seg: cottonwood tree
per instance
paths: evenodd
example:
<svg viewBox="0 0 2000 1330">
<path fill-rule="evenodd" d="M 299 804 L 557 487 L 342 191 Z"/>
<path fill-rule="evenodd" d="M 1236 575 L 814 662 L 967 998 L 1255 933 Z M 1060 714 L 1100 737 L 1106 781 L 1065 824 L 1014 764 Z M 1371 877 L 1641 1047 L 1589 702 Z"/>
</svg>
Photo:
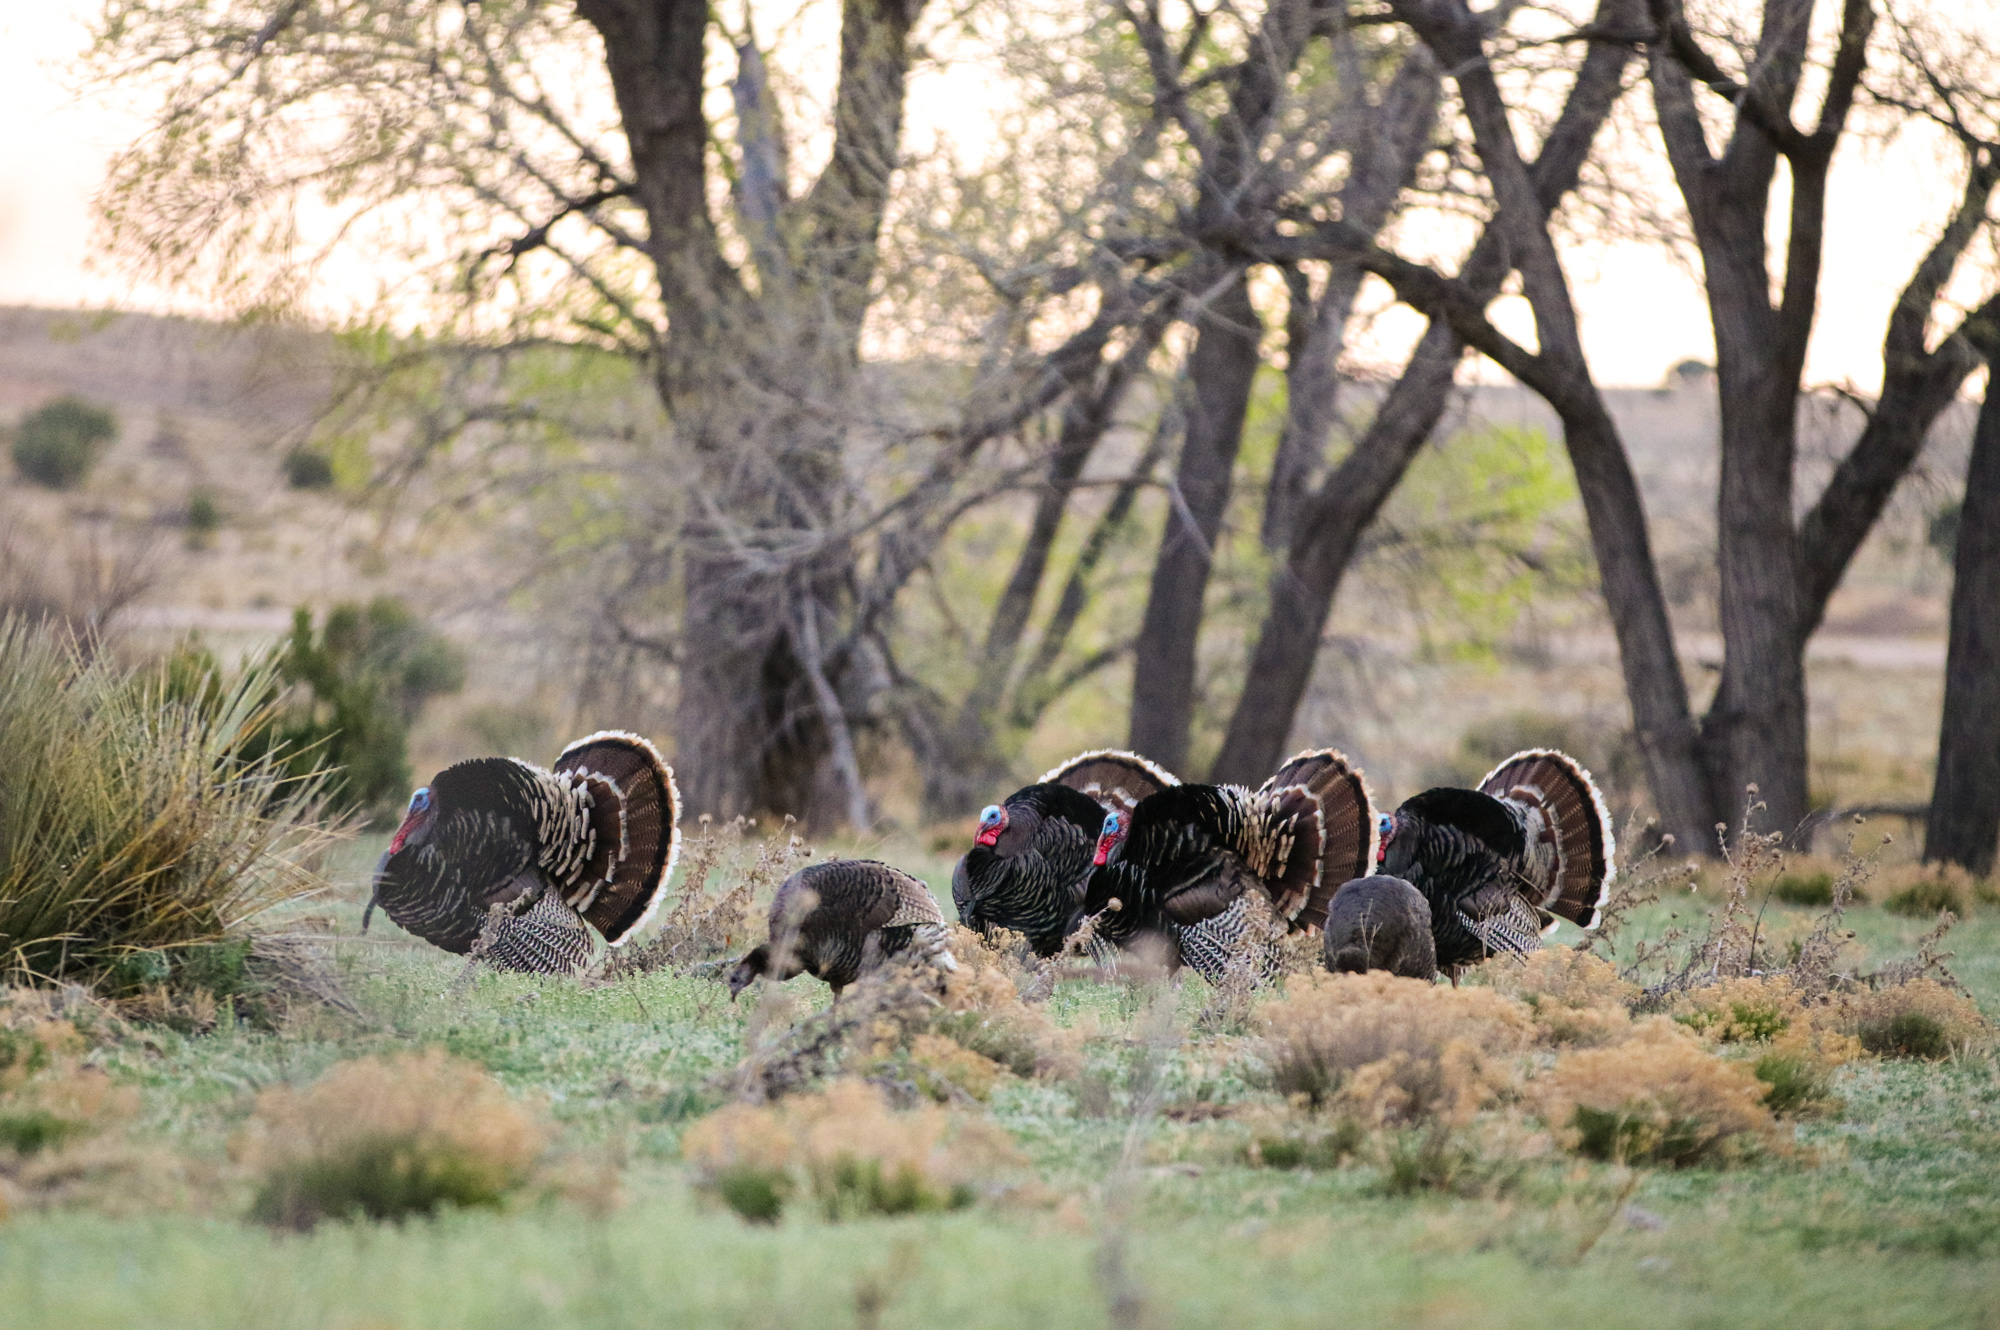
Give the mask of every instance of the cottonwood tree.
<svg viewBox="0 0 2000 1330">
<path fill-rule="evenodd" d="M 1601 7 L 1579 38 L 1644 48 L 1659 128 L 1702 260 L 1722 367 L 1722 475 L 1718 503 L 1725 663 L 1715 700 L 1697 721 L 1673 646 L 1637 486 L 1581 346 L 1573 297 L 1533 179 L 1519 156 L 1514 110 L 1492 71 L 1497 17 L 1455 0 L 1395 0 L 1390 7 L 1450 68 L 1492 192 L 1494 211 L 1535 318 L 1536 350 L 1501 335 L 1484 312 L 1492 294 L 1381 249 L 1338 219 L 1320 219 L 1296 236 L 1257 242 L 1264 255 L 1353 257 L 1546 398 L 1561 418 L 1586 510 L 1650 785 L 1666 828 L 1686 847 L 1713 851 L 1715 828 L 1755 784 L 1773 822 L 1790 831 L 1807 812 L 1803 649 L 1840 577 L 1977 358 L 1945 293 L 1983 227 L 1995 182 L 1993 153 L 1960 135 L 1961 194 L 1902 291 L 1884 336 L 1884 387 L 1855 443 L 1802 518 L 1794 518 L 1797 419 L 1822 268 L 1828 170 L 1874 58 L 1886 88 L 1871 100 L 1891 109 L 1914 64 L 1928 94 L 1943 97 L 1950 85 L 1923 72 L 1922 56 L 1940 50 L 1938 36 L 1898 23 L 1899 42 L 1871 45 L 1875 16 L 1862 0 L 1846 3 L 1825 53 L 1811 45 L 1811 0 L 1770 0 L 1731 74 L 1666 0 Z M 1765 250 L 1781 162 L 1788 167 L 1790 199 L 1780 272 Z M 1809 130 L 1795 127 L 1808 57 L 1824 56 Z M 1704 112 L 1701 97 L 1724 99 Z"/>
<path fill-rule="evenodd" d="M 115 249 L 159 275 L 251 309 L 295 304 L 325 263 L 362 248 L 418 277 L 450 338 L 508 346 L 585 345 L 642 363 L 671 423 L 671 440 L 653 455 L 654 489 L 673 491 L 671 541 L 651 543 L 633 573 L 676 608 L 672 632 L 655 645 L 677 673 L 676 756 L 684 791 L 701 811 L 869 815 L 851 720 L 885 684 L 881 635 L 898 592 L 966 503 L 961 487 L 985 448 L 1081 386 L 1102 394 L 1105 358 L 1167 293 L 1075 252 L 1056 277 L 1025 277 L 994 263 L 986 349 L 947 413 L 909 425 L 863 368 L 863 332 L 882 297 L 882 228 L 890 223 L 924 0 L 841 0 L 836 60 L 821 97 L 789 96 L 743 10 L 732 26 L 703 0 L 503 0 L 456 7 L 406 0 L 106 0 L 93 58 L 95 73 L 150 98 L 152 128 L 115 162 L 103 209 Z M 1024 334 L 1054 299 L 1082 304 L 1054 341 Z M 865 437 L 881 465 L 857 479 L 852 462 Z M 815 171 L 801 164 L 814 143 L 824 155 Z"/>
</svg>

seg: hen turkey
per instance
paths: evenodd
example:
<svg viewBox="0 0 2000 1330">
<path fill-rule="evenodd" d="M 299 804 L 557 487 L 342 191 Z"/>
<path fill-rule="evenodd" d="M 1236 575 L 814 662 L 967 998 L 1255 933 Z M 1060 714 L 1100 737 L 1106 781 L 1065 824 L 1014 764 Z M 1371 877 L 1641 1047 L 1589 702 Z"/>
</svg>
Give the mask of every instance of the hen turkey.
<svg viewBox="0 0 2000 1330">
<path fill-rule="evenodd" d="M 649 919 L 660 899 L 679 851 L 679 803 L 671 769 L 647 740 L 635 734 L 605 730 L 569 744 L 549 770 L 514 758 L 480 758 L 451 765 L 413 794 L 401 825 L 377 867 L 362 931 L 377 905 L 402 928 L 449 952 L 474 952 L 496 967 L 540 973 L 580 973 L 596 955 L 597 939 L 619 946 Z"/>
<path fill-rule="evenodd" d="M 776 893 L 769 917 L 770 940 L 754 948 L 733 966 L 728 982 L 733 998 L 757 978 L 766 976 L 782 981 L 806 972 L 826 982 L 836 994 L 892 957 L 913 952 L 948 972 L 958 968 L 948 948 L 948 925 L 933 894 L 921 881 L 886 864 L 865 860 L 841 860 L 811 865 L 789 876 Z"/>
<path fill-rule="evenodd" d="M 1082 905 L 1085 882 L 1091 872 L 1094 847 L 1108 809 L 1129 809 L 1146 796 L 1179 783 L 1172 775 L 1141 757 L 1111 749 L 1083 753 L 982 812 L 974 844 L 953 870 L 953 897 L 961 922 L 978 932 L 1003 927 L 1022 933 L 1039 956 L 1059 953 Z"/>
<path fill-rule="evenodd" d="M 1395 877 L 1375 876 L 1353 880 L 1339 887 L 1330 907 L 1322 945 L 1325 967 L 1335 973 L 1383 970 L 1404 977 L 1435 980 L 1437 969 L 1430 905 L 1411 883 Z"/>
<path fill-rule="evenodd" d="M 1544 749 L 1515 753 L 1484 778 L 1477 789 L 1435 788 L 1415 795 L 1382 819 L 1378 871 L 1409 880 L 1429 902 L 1438 966 L 1450 973 L 1496 953 L 1530 953 L 1560 917 L 1587 929 L 1595 927 L 1615 871 L 1615 842 L 1610 815 L 1589 772 L 1563 753 Z"/>
<path fill-rule="evenodd" d="M 1121 908 L 1105 921 L 1114 941 L 1146 930 L 1176 931 L 1182 959 L 1215 983 L 1242 952 L 1253 917 L 1245 894 L 1259 890 L 1278 921 L 1293 931 L 1324 925 L 1329 902 L 1339 885 L 1365 872 L 1374 850 L 1375 825 L 1364 780 L 1339 752 L 1326 749 L 1304 751 L 1286 763 L 1256 792 L 1237 785 L 1177 785 L 1146 797 L 1127 814 L 1114 809 L 1104 820 L 1082 911 L 1093 914 L 1118 899 Z M 1267 944 L 1258 964 L 1268 975 L 1275 961 Z"/>
</svg>

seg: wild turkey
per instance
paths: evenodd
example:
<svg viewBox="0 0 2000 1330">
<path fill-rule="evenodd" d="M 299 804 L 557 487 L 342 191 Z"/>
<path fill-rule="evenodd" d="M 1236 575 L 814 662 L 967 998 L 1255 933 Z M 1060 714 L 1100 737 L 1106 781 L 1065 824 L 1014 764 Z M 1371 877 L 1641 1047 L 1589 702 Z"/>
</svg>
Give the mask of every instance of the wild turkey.
<svg viewBox="0 0 2000 1330">
<path fill-rule="evenodd" d="M 1059 953 L 1083 902 L 1083 886 L 1091 871 L 1094 847 L 1108 808 L 1130 808 L 1147 795 L 1179 783 L 1171 774 L 1138 756 L 1109 749 L 1083 753 L 983 811 L 973 847 L 960 859 L 953 873 L 953 898 L 962 924 L 979 932 L 998 927 L 1021 931 L 1039 956 Z"/>
<path fill-rule="evenodd" d="M 403 821 L 377 867 L 362 930 L 378 904 L 399 926 L 449 952 L 468 953 L 485 937 L 481 958 L 500 968 L 543 973 L 580 973 L 596 954 L 597 938 L 619 946 L 648 920 L 660 899 L 679 850 L 679 802 L 671 770 L 647 739 L 626 732 L 604 731 L 571 743 L 548 770 L 514 758 L 481 758 L 454 764 L 412 795 Z"/>
<path fill-rule="evenodd" d="M 933 895 L 922 882 L 886 864 L 864 860 L 842 860 L 811 865 L 789 876 L 778 890 L 769 915 L 770 940 L 752 949 L 732 969 L 728 982 L 733 998 L 761 975 L 784 981 L 807 972 L 829 984 L 837 998 L 844 988 L 891 957 L 913 950 L 948 972 L 958 968 L 948 948 L 948 925 Z"/>
<path fill-rule="evenodd" d="M 1328 903 L 1338 885 L 1364 873 L 1373 854 L 1375 826 L 1364 781 L 1341 754 L 1331 749 L 1300 752 L 1255 792 L 1236 785 L 1178 785 L 1148 796 L 1126 814 L 1114 810 L 1105 819 L 1082 912 L 1095 913 L 1117 898 L 1122 908 L 1106 921 L 1114 941 L 1151 931 L 1176 932 L 1182 959 L 1215 983 L 1242 949 L 1252 917 L 1245 896 L 1253 887 L 1263 894 L 1276 918 L 1293 931 L 1324 925 Z M 1274 963 L 1269 951 L 1258 963 L 1268 973 Z"/>
<path fill-rule="evenodd" d="M 1505 760 L 1473 790 L 1445 787 L 1423 791 L 1382 819 L 1378 871 L 1408 880 L 1424 895 L 1430 907 L 1437 964 L 1455 979 L 1458 969 L 1499 952 L 1531 952 L 1560 916 L 1588 929 L 1595 926 L 1615 870 L 1615 841 L 1609 814 L 1589 773 L 1571 758 L 1553 750 L 1527 750 Z"/>
<path fill-rule="evenodd" d="M 1383 970 L 1404 977 L 1435 980 L 1437 968 L 1430 907 L 1420 892 L 1410 883 L 1397 877 L 1373 876 L 1352 880 L 1339 888 L 1330 906 L 1322 947 L 1325 968 L 1335 973 Z"/>
</svg>

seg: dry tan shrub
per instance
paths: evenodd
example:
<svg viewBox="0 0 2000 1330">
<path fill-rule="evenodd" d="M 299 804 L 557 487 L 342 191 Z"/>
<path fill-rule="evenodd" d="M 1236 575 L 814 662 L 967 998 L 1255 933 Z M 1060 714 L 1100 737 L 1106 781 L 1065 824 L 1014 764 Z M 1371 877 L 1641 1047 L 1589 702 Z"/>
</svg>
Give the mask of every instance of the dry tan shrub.
<svg viewBox="0 0 2000 1330">
<path fill-rule="evenodd" d="M 1940 1058 L 1965 1047 L 1982 1045 L 1992 1040 L 1993 1028 L 1970 998 L 1929 977 L 1918 977 L 1899 984 L 1837 996 L 1831 1016 L 1840 1029 L 1855 1036 L 1866 1050 L 1888 1056 Z"/>
<path fill-rule="evenodd" d="M 1771 1138 L 1775 1121 L 1762 1102 L 1768 1089 L 1744 1062 L 1725 1060 L 1708 1051 L 1694 1033 L 1667 1017 L 1653 1017 L 1635 1025 L 1630 1039 L 1613 1046 L 1575 1052 L 1559 1057 L 1553 1068 L 1531 1084 L 1545 1121 L 1567 1148 L 1620 1162 L 1686 1165 L 1723 1156 L 1742 1142 Z"/>
<path fill-rule="evenodd" d="M 1768 1043 L 1808 1017 L 1799 996 L 1787 975 L 1763 976 L 1725 978 L 1709 986 L 1685 991 L 1677 995 L 1670 1009 L 1675 1020 L 1713 1043 Z"/>
<path fill-rule="evenodd" d="M 973 1098 L 982 1101 L 989 1097 L 994 1087 L 1007 1072 L 997 1061 L 966 1048 L 948 1036 L 939 1034 L 921 1034 L 911 1044 L 911 1061 L 963 1090 Z"/>
<path fill-rule="evenodd" d="M 704 1187 L 719 1194 L 748 1219 L 775 1219 L 770 1203 L 801 1189 L 810 1193 L 831 1218 L 957 1207 L 971 1202 L 977 1185 L 1020 1167 L 1023 1160 L 1005 1132 L 983 1118 L 952 1113 L 930 1104 L 898 1113 L 875 1086 L 852 1079 L 836 1081 L 817 1093 L 794 1095 L 775 1105 L 731 1104 L 692 1123 L 682 1137 L 682 1151 Z"/>
<path fill-rule="evenodd" d="M 280 1086 L 264 1091 L 236 1152 L 244 1164 L 265 1174 L 257 1209 L 258 1217 L 289 1226 L 309 1226 L 322 1218 L 365 1216 L 377 1218 L 432 1211 L 444 1205 L 494 1205 L 523 1183 L 548 1140 L 540 1120 L 478 1066 L 433 1050 L 340 1063 L 305 1091 Z"/>
<path fill-rule="evenodd" d="M 1523 1002 L 1532 1014 L 1540 1043 L 1553 1046 L 1593 1046 L 1616 1042 L 1628 1036 L 1631 1028 L 1629 1007 L 1642 990 L 1620 978 L 1614 965 L 1596 955 L 1571 947 L 1549 947 L 1523 958 L 1497 957 L 1481 965 L 1475 975 L 1495 991 Z"/>
<path fill-rule="evenodd" d="M 1515 1078 L 1514 1056 L 1533 1043 L 1536 1033 L 1527 1007 L 1488 988 L 1448 988 L 1378 972 L 1362 974 L 1310 974 L 1293 977 L 1284 998 L 1260 1005 L 1257 1014 L 1276 1087 L 1317 1107 L 1329 1106 L 1370 1126 L 1434 1118 L 1461 1124 L 1512 1086 Z"/>
</svg>

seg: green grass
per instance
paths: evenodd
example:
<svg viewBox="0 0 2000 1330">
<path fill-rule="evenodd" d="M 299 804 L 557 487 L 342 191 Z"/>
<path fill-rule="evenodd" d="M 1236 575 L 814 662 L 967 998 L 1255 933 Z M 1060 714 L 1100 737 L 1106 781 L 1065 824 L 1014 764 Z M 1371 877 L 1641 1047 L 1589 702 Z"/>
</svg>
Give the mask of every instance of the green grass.
<svg viewBox="0 0 2000 1330">
<path fill-rule="evenodd" d="M 1558 1156 L 1528 1164 L 1500 1195 L 1394 1194 L 1397 1162 L 1325 1147 L 1251 1166 L 1247 1124 L 1172 1116 L 1133 1128 L 1131 1075 L 1143 1054 L 1125 1034 L 1144 1010 L 1143 995 L 1122 987 L 1065 981 L 1048 1007 L 1060 1022 L 1094 1019 L 1105 1029 L 1079 1082 L 1004 1081 L 987 1108 L 1027 1155 L 1036 1184 L 956 1210 L 830 1221 L 819 1206 L 795 1200 L 774 1223 L 751 1223 L 692 1186 L 679 1161 L 680 1131 L 716 1101 L 703 1084 L 741 1055 L 747 1011 L 711 980 L 650 974 L 599 987 L 488 974 L 455 989 L 462 962 L 407 943 L 378 917 L 374 934 L 339 948 L 339 967 L 367 1022 L 310 1016 L 280 1034 L 234 1025 L 197 1037 L 162 1030 L 98 1050 L 94 1059 L 141 1096 L 130 1136 L 213 1170 L 223 1180 L 185 1209 L 116 1218 L 94 1209 L 16 1210 L 0 1228 L 0 1304 L 8 1327 L 437 1327 L 1106 1326 L 1105 1252 L 1143 1302 L 1145 1325 L 1662 1327 L 1767 1324 L 1936 1327 L 1989 1324 L 2000 1315 L 2000 1068 L 1985 1055 L 1932 1064 L 1867 1061 L 1841 1072 L 1832 1088 L 1846 1111 L 1798 1126 L 1795 1156 L 1733 1169 L 1626 1171 Z M 256 1180 L 231 1174 L 228 1149 L 266 1086 L 310 1083 L 336 1060 L 436 1045 L 482 1065 L 513 1092 L 542 1099 L 560 1134 L 547 1185 L 499 1210 L 462 1209 L 399 1224 L 329 1223 L 308 1234 L 278 1233 L 249 1220 Z M 1253 1097 L 1214 1040 L 1168 1052 L 1158 1069 L 1169 1105 Z M 1954 932 L 1955 965 L 1989 1013 L 2000 1012 L 2000 911 L 1989 911 Z M 1849 916 L 1869 965 L 1907 949 L 1928 923 L 1862 907 Z M 352 846 L 338 868 L 347 896 L 313 906 L 349 935 L 359 926 L 357 881 L 380 841 Z M 622 1205 L 561 1197 L 607 1169 L 616 1174 Z M 903 845 L 864 850 L 912 864 L 942 886 L 948 863 Z M 1639 926 L 1655 931 L 1701 904 L 1693 897 L 1650 910 Z M 1207 997 L 1193 980 L 1175 998 L 1183 1026 Z M 803 978 L 790 986 L 805 1009 L 825 1005 L 824 989 Z M 1811 913 L 1773 903 L 1766 924 L 1788 928 Z"/>
</svg>

